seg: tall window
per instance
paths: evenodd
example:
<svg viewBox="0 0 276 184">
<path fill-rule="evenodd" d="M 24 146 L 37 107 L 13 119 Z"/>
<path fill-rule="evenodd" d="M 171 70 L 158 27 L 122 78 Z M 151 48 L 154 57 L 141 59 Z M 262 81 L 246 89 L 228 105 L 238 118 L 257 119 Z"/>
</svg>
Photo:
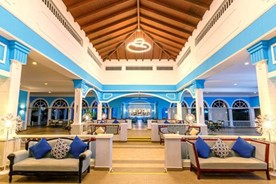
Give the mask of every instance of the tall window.
<svg viewBox="0 0 276 184">
<path fill-rule="evenodd" d="M 47 124 L 48 110 L 48 106 L 47 102 L 43 99 L 37 99 L 33 104 L 31 112 L 31 120 L 30 125 L 33 126 L 46 126 Z"/>
<path fill-rule="evenodd" d="M 204 119 L 207 120 L 209 119 L 208 114 L 209 114 L 208 105 L 207 106 L 206 102 L 204 102 Z M 194 101 L 191 107 L 191 113 L 195 115 L 196 118 L 196 101 Z"/>
<path fill-rule="evenodd" d="M 89 110 L 89 106 L 87 101 L 83 99 L 82 102 L 82 115 L 88 111 Z M 74 115 L 74 105 L 76 104 L 73 103 L 71 108 L 71 112 L 70 119 L 73 119 Z"/>
<path fill-rule="evenodd" d="M 224 101 L 220 100 L 217 100 L 213 102 L 212 107 L 212 120 L 215 121 L 221 120 L 224 121 L 224 126 L 229 126 L 229 115 L 228 106 Z"/>
<path fill-rule="evenodd" d="M 92 119 L 97 120 L 97 108 L 98 104 L 97 101 L 94 101 L 92 104 Z"/>
<path fill-rule="evenodd" d="M 68 116 L 68 104 L 65 100 L 61 99 L 56 100 L 53 104 L 51 114 L 51 119 L 58 120 L 67 120 Z"/>
<path fill-rule="evenodd" d="M 238 100 L 234 102 L 232 107 L 233 117 L 233 122 L 234 126 L 241 127 L 250 127 L 250 121 L 249 110 L 248 106 L 246 102 L 242 100 Z"/>
</svg>

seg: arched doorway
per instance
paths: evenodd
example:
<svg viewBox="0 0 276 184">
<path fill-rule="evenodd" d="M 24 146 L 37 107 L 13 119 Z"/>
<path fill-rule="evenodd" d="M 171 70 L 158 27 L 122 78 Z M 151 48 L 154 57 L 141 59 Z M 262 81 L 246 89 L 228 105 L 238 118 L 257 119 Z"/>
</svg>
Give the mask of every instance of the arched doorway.
<svg viewBox="0 0 276 184">
<path fill-rule="evenodd" d="M 232 107 L 233 119 L 233 123 L 234 127 L 250 127 L 250 118 L 249 107 L 247 103 L 243 100 L 237 100 L 233 103 Z"/>
<path fill-rule="evenodd" d="M 52 106 L 51 115 L 51 119 L 54 120 L 58 120 L 67 121 L 68 119 L 68 113 L 69 107 L 67 102 L 63 99 L 58 99 L 55 101 L 54 102 Z"/>
<path fill-rule="evenodd" d="M 204 101 L 204 119 L 207 120 L 209 119 L 209 111 L 207 103 Z M 196 118 L 196 101 L 194 101 L 191 106 L 191 114 L 193 114 Z"/>
<path fill-rule="evenodd" d="M 48 109 L 48 105 L 46 101 L 47 100 L 41 99 L 37 99 L 37 100 L 33 102 L 33 104 L 31 108 L 31 115 L 30 126 L 45 126 L 47 125 Z"/>
<path fill-rule="evenodd" d="M 212 115 L 212 120 L 216 122 L 217 121 L 219 120 L 224 121 L 224 126 L 230 127 L 228 126 L 230 126 L 229 117 L 229 112 L 227 103 L 222 100 L 217 100 L 213 102 L 212 107 L 212 111 L 211 109 Z"/>
</svg>

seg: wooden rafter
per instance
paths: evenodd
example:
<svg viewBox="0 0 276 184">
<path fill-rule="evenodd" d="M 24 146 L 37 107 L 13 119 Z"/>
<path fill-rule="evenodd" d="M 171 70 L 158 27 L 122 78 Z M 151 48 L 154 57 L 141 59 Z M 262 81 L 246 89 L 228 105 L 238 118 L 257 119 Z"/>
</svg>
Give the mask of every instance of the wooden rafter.
<svg viewBox="0 0 276 184">
<path fill-rule="evenodd" d="M 99 13 L 97 12 L 107 11 L 109 8 L 120 9 L 120 5 L 121 6 L 125 3 L 129 3 L 129 0 L 119 0 L 121 1 L 117 1 L 114 3 L 110 4 L 107 6 L 100 8 L 99 8 L 95 11 L 90 12 L 79 16 L 75 18 L 75 22 L 76 20 L 77 22 L 88 18 L 91 17 L 95 16 L 95 14 Z"/>
<path fill-rule="evenodd" d="M 85 5 L 94 1 L 96 0 L 82 0 L 82 1 L 72 4 L 69 6 L 67 6 L 67 11 L 71 11 L 80 7 L 85 6 Z"/>
<path fill-rule="evenodd" d="M 197 7 L 197 8 L 201 8 L 205 10 L 208 10 L 209 9 L 209 5 L 204 3 L 201 3 L 197 1 L 193 0 L 184 0 L 185 2 Z"/>
<path fill-rule="evenodd" d="M 191 18 L 197 19 L 198 20 L 202 20 L 202 17 L 200 15 L 189 12 L 186 12 L 182 9 L 177 8 L 179 7 L 168 7 L 168 5 L 167 5 L 161 1 L 153 0 L 149 0 L 148 3 L 153 3 L 153 6 L 157 8 L 155 9 L 162 9 L 166 11 L 176 11 L 178 13 L 182 14 L 183 16 L 187 16 Z M 190 1 L 194 1 L 196 0 L 192 0 Z"/>
</svg>

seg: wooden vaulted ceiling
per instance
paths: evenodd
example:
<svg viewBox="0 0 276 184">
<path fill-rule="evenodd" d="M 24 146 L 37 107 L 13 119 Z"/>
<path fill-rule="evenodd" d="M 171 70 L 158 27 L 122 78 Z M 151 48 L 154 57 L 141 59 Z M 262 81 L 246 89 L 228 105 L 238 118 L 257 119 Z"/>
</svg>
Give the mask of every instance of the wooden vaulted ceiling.
<svg viewBox="0 0 276 184">
<path fill-rule="evenodd" d="M 194 29 L 196 29 L 198 23 L 202 18 L 204 14 L 209 8 L 213 0 L 63 0 L 68 10 L 85 33 L 104 61 L 114 59 L 118 60 L 123 59 L 169 59 L 175 60 L 185 43 L 191 35 Z M 133 53 L 126 50 L 126 45 L 138 37 L 142 37 L 152 45 L 151 51 L 143 53 Z M 139 24 L 141 32 L 136 32 Z"/>
</svg>

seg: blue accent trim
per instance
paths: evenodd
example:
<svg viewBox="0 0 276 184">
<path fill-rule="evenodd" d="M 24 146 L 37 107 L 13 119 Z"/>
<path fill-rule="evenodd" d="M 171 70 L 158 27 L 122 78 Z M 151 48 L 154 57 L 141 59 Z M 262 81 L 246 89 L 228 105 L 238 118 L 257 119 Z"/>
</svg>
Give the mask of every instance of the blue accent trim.
<svg viewBox="0 0 276 184">
<path fill-rule="evenodd" d="M 175 85 L 104 85 L 103 88 L 103 90 L 110 91 L 133 91 L 137 92 L 142 91 L 174 91 L 176 90 Z"/>
<path fill-rule="evenodd" d="M 0 7 L 0 17 L 6 17 L 0 19 L 0 27 L 29 45 L 37 50 L 41 53 L 52 59 L 54 61 L 58 63 L 65 68 L 69 69 L 69 70 L 75 74 L 77 74 L 83 79 L 90 82 L 93 85 L 100 89 L 103 89 L 102 84 L 87 72 L 70 59 L 48 42 L 32 30 L 13 15 L 1 6 Z"/>
<path fill-rule="evenodd" d="M 77 88 L 83 88 L 83 87 L 85 84 L 84 80 L 80 79 L 73 79 L 74 88 L 76 89 Z"/>
<path fill-rule="evenodd" d="M 268 60 L 268 41 L 261 41 L 247 49 L 250 54 L 251 59 L 251 63 L 253 64 L 257 64 L 256 63 L 264 60 Z"/>
<path fill-rule="evenodd" d="M 50 58 L 54 61 L 58 63 L 62 66 L 68 69 L 93 85 L 97 88 L 104 91 L 121 90 L 143 91 L 158 90 L 173 90 L 171 91 L 180 90 L 185 85 L 189 83 L 206 71 L 210 69 L 221 62 L 225 59 L 237 52 L 276 27 L 276 21 L 272 17 L 276 17 L 276 6 L 274 5 L 266 12 L 229 42 L 225 45 L 218 51 L 209 58 L 203 62 L 200 66 L 195 69 L 178 83 L 175 85 L 154 85 L 156 86 L 148 85 L 102 85 L 101 83 L 62 53 L 36 33 L 5 9 L 0 5 L 0 17 L 5 17 L 5 19 L 0 19 L 0 27 L 6 31 L 10 33 L 37 50 Z"/>
<path fill-rule="evenodd" d="M 199 76 L 206 71 L 210 70 L 212 67 L 218 64 L 235 53 L 244 48 L 251 43 L 276 27 L 276 21 L 272 18 L 270 17 L 276 17 L 276 5 L 274 5 L 266 12 L 250 25 L 230 41 L 214 54 L 195 69 L 183 79 L 176 85 L 177 89 L 178 90 L 182 88 L 185 84 L 187 84 L 195 79 Z"/>
<path fill-rule="evenodd" d="M 16 60 L 22 63 L 22 64 L 26 64 L 27 62 L 27 57 L 30 51 L 30 49 L 22 44 L 16 41 L 10 41 L 9 45 L 10 51 L 10 55 L 9 59 L 12 60 Z"/>
<path fill-rule="evenodd" d="M 205 80 L 195 80 L 193 83 L 195 87 L 195 89 L 204 89 L 204 86 Z"/>
<path fill-rule="evenodd" d="M 0 35 L 0 42 L 4 44 L 5 46 L 6 44 L 6 56 L 5 61 L 4 63 L 0 62 L 0 70 L 2 70 L 8 72 L 10 71 L 9 52 L 10 53 L 8 46 L 9 42 L 9 41 Z"/>
</svg>

